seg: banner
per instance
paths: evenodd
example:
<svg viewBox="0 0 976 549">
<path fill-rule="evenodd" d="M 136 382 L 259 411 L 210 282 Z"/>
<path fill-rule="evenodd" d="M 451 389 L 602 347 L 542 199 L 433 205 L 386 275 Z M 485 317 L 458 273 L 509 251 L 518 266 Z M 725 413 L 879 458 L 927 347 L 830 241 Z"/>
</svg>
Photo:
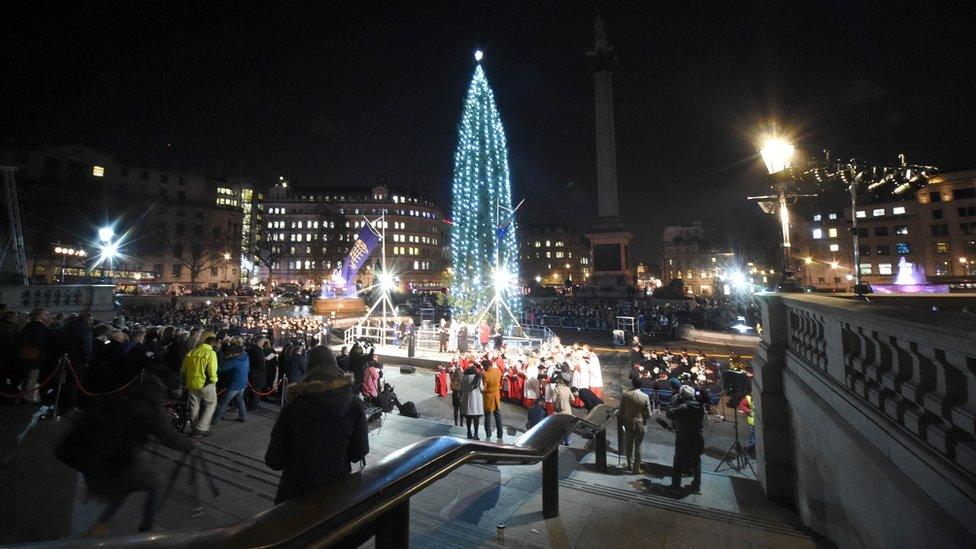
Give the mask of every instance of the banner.
<svg viewBox="0 0 976 549">
<path fill-rule="evenodd" d="M 356 295 L 356 286 L 355 279 L 359 269 L 363 266 L 372 251 L 380 241 L 379 235 L 372 230 L 371 226 L 367 223 L 360 231 L 347 257 L 344 261 L 340 273 L 340 277 L 344 281 L 346 289 L 345 294 L 348 298 Z"/>
</svg>

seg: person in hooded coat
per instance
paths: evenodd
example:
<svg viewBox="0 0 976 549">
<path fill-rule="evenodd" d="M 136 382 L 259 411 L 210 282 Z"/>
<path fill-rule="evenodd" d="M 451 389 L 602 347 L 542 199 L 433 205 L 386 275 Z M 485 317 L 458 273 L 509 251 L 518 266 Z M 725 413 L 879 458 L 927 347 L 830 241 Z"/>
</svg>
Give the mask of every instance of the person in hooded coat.
<svg viewBox="0 0 976 549">
<path fill-rule="evenodd" d="M 351 349 L 348 360 L 348 364 L 349 366 L 347 371 L 353 375 L 357 386 L 359 386 L 363 383 L 365 372 L 365 370 L 368 359 L 362 348 L 358 342 L 356 342 Z"/>
<path fill-rule="evenodd" d="M 286 403 L 276 421 L 264 460 L 271 469 L 283 471 L 274 504 L 298 497 L 315 488 L 350 474 L 352 470 L 351 463 L 362 461 L 369 452 L 369 445 L 364 405 L 356 395 L 357 387 L 352 376 L 343 372 L 337 367 L 335 356 L 327 347 L 319 346 L 310 351 L 308 371 L 301 382 L 289 386 Z"/>
</svg>

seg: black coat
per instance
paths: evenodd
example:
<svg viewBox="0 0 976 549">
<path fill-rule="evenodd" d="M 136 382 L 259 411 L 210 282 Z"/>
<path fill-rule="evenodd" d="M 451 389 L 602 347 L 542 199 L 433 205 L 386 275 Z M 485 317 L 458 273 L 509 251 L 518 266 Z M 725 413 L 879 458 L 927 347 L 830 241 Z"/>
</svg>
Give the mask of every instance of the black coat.
<svg viewBox="0 0 976 549">
<path fill-rule="evenodd" d="M 352 377 L 348 375 L 328 381 L 313 381 L 295 384 L 288 389 L 288 401 L 281 411 L 272 432 L 264 462 L 271 468 L 283 471 L 275 500 L 276 504 L 299 496 L 309 490 L 350 473 L 352 463 L 361 461 L 369 451 L 368 433 L 364 407 L 361 400 L 354 395 Z"/>
<path fill-rule="evenodd" d="M 252 344 L 247 347 L 247 352 L 249 363 L 249 370 L 248 379 L 251 385 L 258 390 L 262 390 L 265 384 L 267 372 L 264 352 L 259 346 Z"/>
<path fill-rule="evenodd" d="M 578 390 L 580 399 L 584 404 L 585 409 L 589 412 L 598 405 L 603 404 L 605 402 L 588 388 L 581 388 Z"/>
<path fill-rule="evenodd" d="M 141 383 L 136 383 L 121 393 L 100 399 L 97 403 L 87 407 L 78 420 L 64 436 L 57 448 L 57 457 L 70 466 L 90 477 L 102 478 L 121 477 L 134 468 L 151 435 L 168 447 L 187 453 L 193 448 L 192 442 L 175 431 L 165 408 L 166 388 L 155 376 L 148 373 Z M 110 483 L 98 483 L 99 492 L 127 491 L 124 486 L 114 486 Z M 108 495 L 104 493 L 93 493 L 98 496 Z"/>
<path fill-rule="evenodd" d="M 704 410 L 701 404 L 697 400 L 691 399 L 681 402 L 667 411 L 667 416 L 674 421 L 676 438 L 675 444 L 676 452 L 688 455 L 701 455 L 704 450 L 703 430 L 704 426 Z"/>
<path fill-rule="evenodd" d="M 349 354 L 347 371 L 353 374 L 357 386 L 361 385 L 363 381 L 368 357 L 365 353 L 358 351 L 354 348 L 352 352 Z"/>
</svg>

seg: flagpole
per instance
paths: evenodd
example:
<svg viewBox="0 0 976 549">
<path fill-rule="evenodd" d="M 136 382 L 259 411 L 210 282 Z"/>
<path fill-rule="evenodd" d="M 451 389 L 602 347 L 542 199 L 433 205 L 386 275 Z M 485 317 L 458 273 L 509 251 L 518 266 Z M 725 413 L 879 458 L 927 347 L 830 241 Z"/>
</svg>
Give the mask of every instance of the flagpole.
<svg viewBox="0 0 976 549">
<path fill-rule="evenodd" d="M 387 276 L 386 253 L 386 239 L 385 241 L 386 226 L 385 217 L 386 209 L 383 208 L 381 216 L 381 254 L 382 276 Z M 387 324 L 387 304 L 388 300 L 387 295 L 388 289 L 383 286 L 383 282 L 381 279 L 381 300 L 383 300 L 383 312 L 381 336 L 383 345 L 385 345 Z"/>
</svg>

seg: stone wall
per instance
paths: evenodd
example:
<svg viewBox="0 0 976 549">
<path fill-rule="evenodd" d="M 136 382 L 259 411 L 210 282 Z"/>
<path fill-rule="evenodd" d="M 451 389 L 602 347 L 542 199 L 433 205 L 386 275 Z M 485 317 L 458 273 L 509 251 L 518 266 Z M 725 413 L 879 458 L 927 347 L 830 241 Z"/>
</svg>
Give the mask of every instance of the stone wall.
<svg viewBox="0 0 976 549">
<path fill-rule="evenodd" d="M 828 297 L 767 295 L 762 297 L 765 331 L 754 363 L 759 477 L 770 498 L 796 507 L 805 523 L 842 547 L 969 547 L 976 534 L 976 470 L 973 466 L 972 410 L 975 404 L 976 323 L 965 317 L 923 309 L 890 308 Z"/>
</svg>

